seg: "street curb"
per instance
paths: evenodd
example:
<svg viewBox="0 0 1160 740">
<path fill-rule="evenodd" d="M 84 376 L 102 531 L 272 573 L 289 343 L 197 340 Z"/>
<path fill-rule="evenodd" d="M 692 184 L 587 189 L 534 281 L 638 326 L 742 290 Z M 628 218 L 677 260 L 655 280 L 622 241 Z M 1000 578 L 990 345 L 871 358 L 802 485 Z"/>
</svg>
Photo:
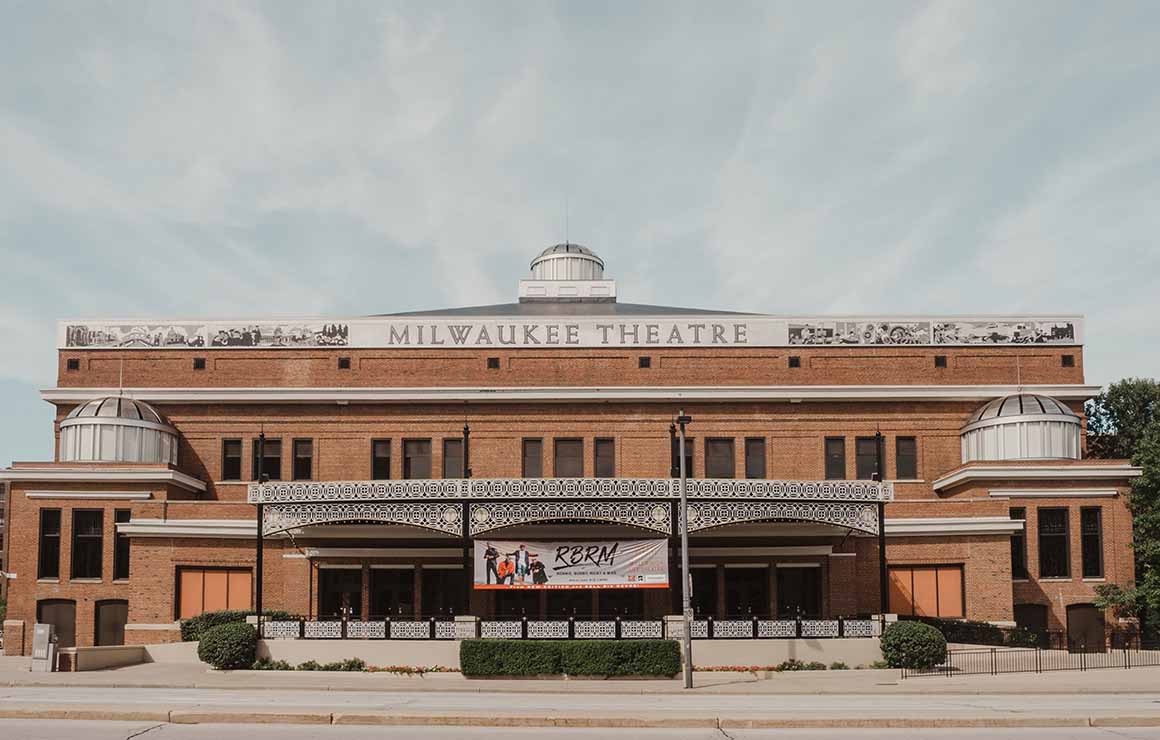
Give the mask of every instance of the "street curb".
<svg viewBox="0 0 1160 740">
<path fill-rule="evenodd" d="M 1160 714 L 1148 716 L 1052 717 L 1012 717 L 852 718 L 817 719 L 788 717 L 752 718 L 693 717 L 669 718 L 574 716 L 511 716 L 455 714 L 403 715 L 395 713 L 355 712 L 346 713 L 306 712 L 237 712 L 214 710 L 127 710 L 108 708 L 24 707 L 20 708 L 0 707 L 0 719 L 41 719 L 169 722 L 175 724 L 266 724 L 400 726 L 534 727 L 704 729 L 847 729 L 1000 728 L 1119 727 L 1160 727 Z"/>
</svg>

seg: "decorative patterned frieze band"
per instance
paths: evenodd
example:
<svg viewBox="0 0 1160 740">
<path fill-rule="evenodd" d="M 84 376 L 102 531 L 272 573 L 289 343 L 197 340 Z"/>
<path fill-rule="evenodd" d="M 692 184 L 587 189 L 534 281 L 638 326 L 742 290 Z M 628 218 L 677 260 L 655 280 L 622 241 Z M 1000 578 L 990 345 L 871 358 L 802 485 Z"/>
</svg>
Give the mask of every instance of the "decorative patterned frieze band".
<svg viewBox="0 0 1160 740">
<path fill-rule="evenodd" d="M 460 505 L 447 503 L 349 503 L 275 504 L 267 505 L 263 513 L 264 536 L 307 525 L 359 522 L 391 523 L 419 527 L 457 536 L 462 535 L 462 511 Z"/>
<path fill-rule="evenodd" d="M 639 527 L 667 534 L 671 534 L 671 518 L 669 504 L 660 502 L 493 502 L 489 503 L 473 503 L 470 507 L 470 533 L 474 535 L 512 525 L 558 520 L 581 520 L 606 522 Z"/>
<path fill-rule="evenodd" d="M 248 500 L 252 503 L 342 502 L 408 500 L 581 499 L 674 499 L 679 497 L 679 482 L 669 478 L 517 478 L 513 479 L 448 479 L 380 481 L 282 482 L 249 485 Z M 721 499 L 830 501 L 889 501 L 893 499 L 893 484 L 870 481 L 815 481 L 748 479 L 687 479 L 688 498 Z"/>
<path fill-rule="evenodd" d="M 698 531 L 728 524 L 757 521 L 774 520 L 809 521 L 836 525 L 876 535 L 879 527 L 877 505 L 873 503 L 750 501 L 715 502 L 711 501 L 695 501 L 689 503 L 689 531 Z"/>
</svg>

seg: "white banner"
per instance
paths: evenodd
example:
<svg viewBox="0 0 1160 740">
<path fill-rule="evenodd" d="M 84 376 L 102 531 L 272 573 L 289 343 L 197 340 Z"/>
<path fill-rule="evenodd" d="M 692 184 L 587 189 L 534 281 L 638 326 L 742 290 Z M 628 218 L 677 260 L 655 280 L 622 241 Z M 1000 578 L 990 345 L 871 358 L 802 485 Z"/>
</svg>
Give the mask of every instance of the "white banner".
<svg viewBox="0 0 1160 740">
<path fill-rule="evenodd" d="M 475 540 L 474 585 L 476 589 L 566 589 L 589 588 L 668 588 L 668 545 L 665 539 L 643 540 L 535 541 Z"/>
</svg>

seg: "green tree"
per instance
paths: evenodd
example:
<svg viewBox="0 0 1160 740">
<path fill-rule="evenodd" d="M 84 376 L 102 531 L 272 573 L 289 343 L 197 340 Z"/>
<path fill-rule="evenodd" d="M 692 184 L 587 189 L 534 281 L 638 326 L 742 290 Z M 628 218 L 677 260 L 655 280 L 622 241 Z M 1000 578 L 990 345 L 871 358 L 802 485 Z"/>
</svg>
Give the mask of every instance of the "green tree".
<svg viewBox="0 0 1160 740">
<path fill-rule="evenodd" d="M 1157 422 L 1160 417 L 1160 382 L 1153 379 L 1128 378 L 1114 383 L 1087 405 L 1087 448 L 1089 457 L 1108 459 L 1131 459 L 1140 441 Z"/>
</svg>

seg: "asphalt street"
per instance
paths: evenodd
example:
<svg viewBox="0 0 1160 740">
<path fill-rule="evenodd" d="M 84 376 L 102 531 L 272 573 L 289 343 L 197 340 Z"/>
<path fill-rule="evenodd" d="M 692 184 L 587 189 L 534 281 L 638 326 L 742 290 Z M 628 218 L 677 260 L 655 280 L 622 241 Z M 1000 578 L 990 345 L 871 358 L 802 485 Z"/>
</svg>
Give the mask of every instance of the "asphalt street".
<svg viewBox="0 0 1160 740">
<path fill-rule="evenodd" d="M 1160 740 L 1160 728 L 951 729 L 879 730 L 755 730 L 593 729 L 416 727 L 363 727 L 272 725 L 178 725 L 143 722 L 105 722 L 54 720 L 0 720 L 0 737 L 15 740 L 118 740 L 230 740 L 236 738 L 251 740 L 311 740 L 315 738 L 346 740 L 593 740 L 608 738 L 652 740 L 810 740 L 946 740 L 984 738 L 988 740 Z"/>
</svg>

